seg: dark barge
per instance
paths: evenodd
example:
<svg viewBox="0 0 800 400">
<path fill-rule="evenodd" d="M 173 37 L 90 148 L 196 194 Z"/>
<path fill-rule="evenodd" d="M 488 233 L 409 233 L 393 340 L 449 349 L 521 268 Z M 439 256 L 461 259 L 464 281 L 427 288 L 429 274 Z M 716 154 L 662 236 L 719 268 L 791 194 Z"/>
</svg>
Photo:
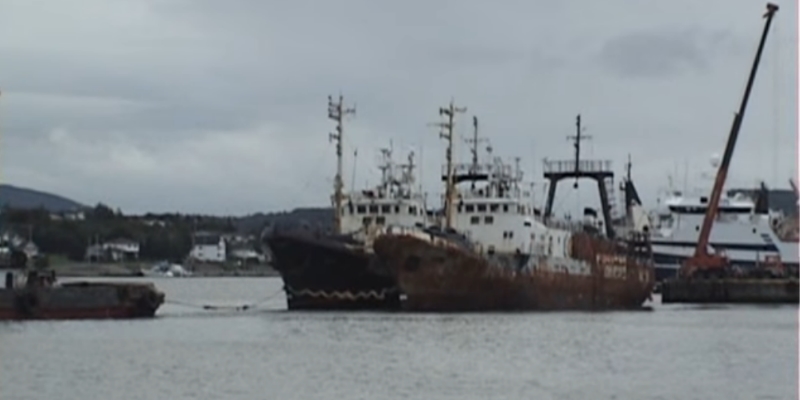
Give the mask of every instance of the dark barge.
<svg viewBox="0 0 800 400">
<path fill-rule="evenodd" d="M 29 268 L 27 257 L 23 251 L 11 249 L 3 256 L 5 284 L 0 291 L 0 320 L 69 319 L 125 319 L 154 317 L 156 310 L 164 303 L 164 293 L 159 291 L 150 283 L 87 282 L 83 281 L 62 283 L 57 282 L 54 271 L 50 270 Z"/>
</svg>

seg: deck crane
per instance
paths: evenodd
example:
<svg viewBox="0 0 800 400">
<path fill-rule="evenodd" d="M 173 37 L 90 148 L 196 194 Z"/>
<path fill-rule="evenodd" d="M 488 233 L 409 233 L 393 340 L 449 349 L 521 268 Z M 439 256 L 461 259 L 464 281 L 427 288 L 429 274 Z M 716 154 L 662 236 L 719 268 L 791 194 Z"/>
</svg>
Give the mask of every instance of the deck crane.
<svg viewBox="0 0 800 400">
<path fill-rule="evenodd" d="M 713 223 L 717 216 L 719 203 L 734 149 L 741 125 L 760 61 L 763 50 L 772 20 L 779 7 L 771 3 L 767 3 L 765 17 L 766 21 L 739 110 L 734 117 L 733 124 L 728 138 L 723 157 L 719 166 L 702 225 L 694 255 L 686 260 L 679 271 L 680 276 L 690 278 L 701 272 L 706 273 L 723 273 L 728 269 L 729 261 L 723 254 L 712 254 L 708 252 L 710 234 Z"/>
</svg>

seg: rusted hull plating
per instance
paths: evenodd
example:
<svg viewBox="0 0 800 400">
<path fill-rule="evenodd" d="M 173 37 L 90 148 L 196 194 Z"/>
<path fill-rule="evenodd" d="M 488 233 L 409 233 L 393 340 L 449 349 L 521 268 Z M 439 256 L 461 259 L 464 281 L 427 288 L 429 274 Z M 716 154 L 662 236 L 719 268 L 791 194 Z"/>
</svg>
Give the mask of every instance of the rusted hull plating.
<svg viewBox="0 0 800 400">
<path fill-rule="evenodd" d="M 553 267 L 545 258 L 537 259 L 531 269 L 516 271 L 496 267 L 483 257 L 465 249 L 437 244 L 410 236 L 388 234 L 375 242 L 376 253 L 396 277 L 400 289 L 407 296 L 402 307 L 410 311 L 487 311 L 524 310 L 592 310 L 637 309 L 650 297 L 654 283 L 654 273 L 652 263 L 646 260 L 632 257 L 608 257 L 621 251 L 611 242 L 577 233 L 573 238 L 573 257 L 585 260 L 593 260 L 588 273 L 572 273 Z"/>
<path fill-rule="evenodd" d="M 164 294 L 148 284 L 110 283 L 97 283 L 77 282 L 54 287 L 6 289 L 0 290 L 0 320 L 41 320 L 72 319 L 127 319 L 152 317 L 164 301 Z"/>
</svg>

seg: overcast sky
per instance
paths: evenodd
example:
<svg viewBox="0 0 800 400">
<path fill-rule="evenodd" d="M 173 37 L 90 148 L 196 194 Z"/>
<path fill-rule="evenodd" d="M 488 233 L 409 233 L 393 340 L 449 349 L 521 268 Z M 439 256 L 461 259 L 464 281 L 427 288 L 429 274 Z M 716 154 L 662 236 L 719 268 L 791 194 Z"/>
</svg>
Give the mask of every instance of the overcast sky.
<svg viewBox="0 0 800 400">
<path fill-rule="evenodd" d="M 445 146 L 429 123 L 438 121 L 438 108 L 451 100 L 469 109 L 457 122 L 458 135 L 470 135 L 472 114 L 480 118 L 481 132 L 490 138 L 495 156 L 520 157 L 528 176 L 540 180 L 542 158 L 569 158 L 572 150 L 565 136 L 573 133 L 575 115 L 581 113 L 591 142 L 585 143 L 586 157 L 612 159 L 620 176 L 628 153 L 632 153 L 634 177 L 644 201 L 652 204 L 672 173 L 676 185 L 697 183 L 712 154 L 721 154 L 763 29 L 765 2 L 746 0 L 583 1 L 495 0 L 364 1 L 172 0 L 3 0 L 0 10 L 0 116 L 3 182 L 57 193 L 91 205 L 101 201 L 128 212 L 171 211 L 235 214 L 328 205 L 335 164 L 335 146 L 327 140 L 334 123 L 327 119 L 327 95 L 344 94 L 346 104 L 356 104 L 357 116 L 346 121 L 346 186 L 352 186 L 354 148 L 358 148 L 355 185 L 377 184 L 377 150 L 393 141 L 397 160 L 414 147 L 422 159 L 422 183 L 431 196 L 443 192 L 438 177 Z M 797 168 L 797 2 L 784 0 L 772 25 L 729 175 L 730 185 L 751 186 L 760 178 L 784 188 Z M 587 182 L 576 195 L 570 183 L 559 185 L 559 201 L 569 206 L 596 199 L 594 187 Z M 458 141 L 457 155 L 468 158 L 463 141 Z"/>
</svg>

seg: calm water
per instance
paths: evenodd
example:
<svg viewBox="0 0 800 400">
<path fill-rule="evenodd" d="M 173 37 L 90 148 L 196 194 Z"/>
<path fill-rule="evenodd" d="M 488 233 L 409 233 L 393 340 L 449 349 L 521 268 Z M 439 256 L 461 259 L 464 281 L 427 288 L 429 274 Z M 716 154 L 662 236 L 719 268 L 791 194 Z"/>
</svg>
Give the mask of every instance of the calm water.
<svg viewBox="0 0 800 400">
<path fill-rule="evenodd" d="M 399 399 L 797 399 L 798 359 L 798 307 L 761 307 L 745 306 L 705 307 L 655 304 L 653 312 L 476 314 L 448 315 L 353 313 L 288 313 L 281 293 L 257 308 L 246 312 L 226 310 L 208 311 L 184 305 L 165 304 L 153 320 L 0 323 L 0 399 Z M 277 292 L 282 284 L 278 278 L 200 278 L 196 279 L 154 279 L 170 300 L 192 304 L 245 304 Z"/>
</svg>

